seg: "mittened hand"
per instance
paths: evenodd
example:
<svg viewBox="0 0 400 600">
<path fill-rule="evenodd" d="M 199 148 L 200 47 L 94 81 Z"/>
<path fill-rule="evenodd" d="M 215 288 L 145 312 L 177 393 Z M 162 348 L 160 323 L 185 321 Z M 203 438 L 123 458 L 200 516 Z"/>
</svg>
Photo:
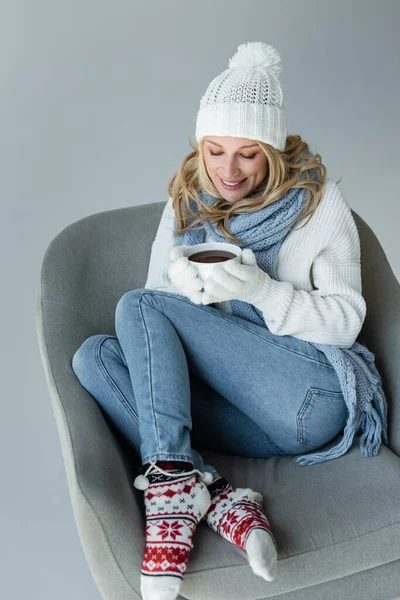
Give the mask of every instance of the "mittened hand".
<svg viewBox="0 0 400 600">
<path fill-rule="evenodd" d="M 254 253 L 251 249 L 244 249 L 242 252 L 242 262 L 241 264 L 236 261 L 227 261 L 221 264 L 221 267 L 214 270 L 208 278 L 203 282 L 204 290 L 201 300 L 201 304 L 207 304 L 235 299 L 251 303 L 255 300 L 262 290 L 266 282 L 270 279 L 268 274 L 258 267 Z"/>
<path fill-rule="evenodd" d="M 196 266 L 188 260 L 188 258 L 183 255 L 184 251 L 188 246 L 184 245 L 175 246 L 171 249 L 170 256 L 171 262 L 168 269 L 168 274 L 173 284 L 180 294 L 188 297 L 193 303 L 200 304 L 202 303 L 202 294 L 203 282 L 198 273 Z"/>
</svg>

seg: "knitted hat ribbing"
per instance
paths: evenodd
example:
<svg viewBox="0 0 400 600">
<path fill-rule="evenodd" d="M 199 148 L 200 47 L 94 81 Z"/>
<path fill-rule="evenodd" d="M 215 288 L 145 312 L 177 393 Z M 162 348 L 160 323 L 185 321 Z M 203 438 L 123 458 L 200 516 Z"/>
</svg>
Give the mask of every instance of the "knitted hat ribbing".
<svg viewBox="0 0 400 600">
<path fill-rule="evenodd" d="M 200 102 L 200 108 L 197 116 L 195 136 L 198 142 L 203 136 L 210 135 L 242 137 L 262 141 L 282 151 L 286 146 L 287 126 L 283 103 L 283 95 L 278 76 L 281 71 L 280 57 L 276 49 L 262 42 L 249 42 L 238 46 L 238 50 L 229 62 L 229 68 L 212 80 Z"/>
</svg>

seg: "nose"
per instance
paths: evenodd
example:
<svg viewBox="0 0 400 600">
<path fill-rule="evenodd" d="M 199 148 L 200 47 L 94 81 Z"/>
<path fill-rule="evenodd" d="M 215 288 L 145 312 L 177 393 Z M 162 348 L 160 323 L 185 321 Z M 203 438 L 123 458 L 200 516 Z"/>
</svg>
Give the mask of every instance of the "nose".
<svg viewBox="0 0 400 600">
<path fill-rule="evenodd" d="M 236 160 L 234 156 L 230 157 L 227 157 L 224 163 L 223 168 L 220 175 L 222 179 L 229 180 L 234 180 L 236 176 L 237 178 L 240 171 L 238 168 Z"/>
</svg>

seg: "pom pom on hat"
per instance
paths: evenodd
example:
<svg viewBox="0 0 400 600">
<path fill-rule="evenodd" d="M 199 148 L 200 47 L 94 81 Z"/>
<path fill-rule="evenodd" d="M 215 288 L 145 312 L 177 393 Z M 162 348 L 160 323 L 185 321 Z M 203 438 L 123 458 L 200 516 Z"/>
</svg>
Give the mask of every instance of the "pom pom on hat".
<svg viewBox="0 0 400 600">
<path fill-rule="evenodd" d="M 282 69 L 280 65 L 281 59 L 279 54 L 276 49 L 272 46 L 262 42 L 248 42 L 239 46 L 237 51 L 229 61 L 229 69 L 240 68 L 260 68 L 265 69 L 277 77 Z"/>
</svg>

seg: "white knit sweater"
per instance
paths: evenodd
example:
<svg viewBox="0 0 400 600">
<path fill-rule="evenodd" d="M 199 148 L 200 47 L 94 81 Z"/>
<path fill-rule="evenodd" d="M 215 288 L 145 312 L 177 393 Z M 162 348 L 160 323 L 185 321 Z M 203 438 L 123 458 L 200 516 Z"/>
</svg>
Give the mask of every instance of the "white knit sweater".
<svg viewBox="0 0 400 600">
<path fill-rule="evenodd" d="M 366 316 L 366 305 L 362 292 L 359 236 L 353 216 L 340 188 L 333 180 L 327 178 L 320 204 L 307 225 L 302 230 L 297 230 L 307 219 L 303 218 L 285 238 L 279 252 L 277 262 L 277 280 L 270 278 L 263 291 L 261 304 L 257 299 L 257 307 L 261 310 L 268 329 L 275 335 L 290 335 L 306 341 L 334 345 L 344 348 L 351 347 L 360 331 Z M 145 288 L 161 290 L 178 293 L 168 277 L 169 255 L 174 242 L 173 235 L 174 213 L 170 197 L 164 209 L 152 247 L 148 275 Z M 232 312 L 229 300 L 212 305 L 228 313 Z M 207 233 L 205 241 L 213 241 Z"/>
</svg>

